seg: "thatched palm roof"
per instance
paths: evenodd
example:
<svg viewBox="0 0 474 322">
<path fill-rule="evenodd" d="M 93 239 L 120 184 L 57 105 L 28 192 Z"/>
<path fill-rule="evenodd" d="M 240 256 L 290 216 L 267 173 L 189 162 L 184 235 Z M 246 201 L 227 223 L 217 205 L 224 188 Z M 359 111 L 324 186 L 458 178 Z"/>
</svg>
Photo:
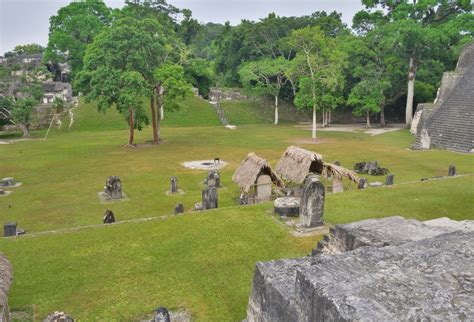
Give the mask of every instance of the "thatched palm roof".
<svg viewBox="0 0 474 322">
<path fill-rule="evenodd" d="M 337 165 L 328 163 L 324 163 L 323 165 L 323 169 L 322 174 L 324 177 L 331 177 L 344 178 L 344 177 L 352 181 L 357 184 L 358 184 L 360 179 L 357 174 L 353 171 Z"/>
<path fill-rule="evenodd" d="M 309 173 L 316 173 L 326 177 L 330 177 L 347 178 L 355 183 L 359 183 L 359 178 L 356 173 L 340 166 L 324 162 L 320 154 L 302 148 L 291 146 L 286 150 L 276 166 L 276 171 L 285 179 L 298 184 L 302 184 Z"/>
<path fill-rule="evenodd" d="M 274 183 L 279 186 L 284 186 L 283 182 L 276 172 L 272 169 L 268 162 L 264 159 L 259 157 L 254 153 L 249 153 L 246 158 L 241 164 L 232 177 L 232 181 L 239 185 L 241 189 L 245 192 L 249 192 L 251 186 L 255 184 L 259 175 L 264 174 L 269 175 Z"/>
<path fill-rule="evenodd" d="M 322 155 L 317 153 L 294 146 L 289 146 L 280 159 L 275 169 L 283 178 L 296 183 L 301 184 L 309 173 L 322 173 L 323 169 L 323 164 Z"/>
<path fill-rule="evenodd" d="M 4 313 L 8 314 L 8 293 L 12 280 L 12 268 L 9 262 L 4 256 L 0 254 L 0 321 Z"/>
</svg>

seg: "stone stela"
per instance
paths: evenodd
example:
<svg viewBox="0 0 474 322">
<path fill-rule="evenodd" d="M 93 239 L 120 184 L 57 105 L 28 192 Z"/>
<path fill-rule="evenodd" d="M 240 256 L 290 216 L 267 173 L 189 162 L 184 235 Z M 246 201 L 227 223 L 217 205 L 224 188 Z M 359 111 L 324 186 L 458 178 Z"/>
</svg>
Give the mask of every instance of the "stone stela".
<svg viewBox="0 0 474 322">
<path fill-rule="evenodd" d="M 177 177 L 174 177 L 174 176 L 170 178 L 170 192 L 173 193 L 177 193 L 178 191 Z"/>
<path fill-rule="evenodd" d="M 390 186 L 394 184 L 394 176 L 395 175 L 391 174 L 387 176 L 386 179 L 386 185 L 389 186 Z"/>
<path fill-rule="evenodd" d="M 115 218 L 114 213 L 110 210 L 106 210 L 103 217 L 103 223 L 106 224 L 114 223 L 115 222 Z"/>
<path fill-rule="evenodd" d="M 209 171 L 207 176 L 206 181 L 205 181 L 208 187 L 219 187 L 221 186 L 220 181 L 220 176 L 219 172 L 215 170 L 210 170 L 212 171 Z"/>
<path fill-rule="evenodd" d="M 310 228 L 319 226 L 323 225 L 323 219 L 325 196 L 325 189 L 323 184 L 318 179 L 314 177 L 309 178 L 305 179 L 305 183 L 300 205 L 300 225 L 306 228 Z"/>
<path fill-rule="evenodd" d="M 218 208 L 218 192 L 216 187 L 209 187 L 202 191 L 202 206 L 203 210 L 210 209 Z"/>
<path fill-rule="evenodd" d="M 106 184 L 104 188 L 104 192 L 109 198 L 114 199 L 122 199 L 123 197 L 122 188 L 122 184 L 120 178 L 117 176 L 111 176 L 106 179 Z"/>
<path fill-rule="evenodd" d="M 262 175 L 258 177 L 256 185 L 257 197 L 258 202 L 263 202 L 270 201 L 272 198 L 272 181 L 270 176 L 268 175 Z"/>
</svg>

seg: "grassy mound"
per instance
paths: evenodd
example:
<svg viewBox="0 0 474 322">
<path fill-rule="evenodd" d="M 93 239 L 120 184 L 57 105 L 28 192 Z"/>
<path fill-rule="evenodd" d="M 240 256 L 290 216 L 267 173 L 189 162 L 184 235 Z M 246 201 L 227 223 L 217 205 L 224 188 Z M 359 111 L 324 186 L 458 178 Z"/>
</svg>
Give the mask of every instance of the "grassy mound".
<svg viewBox="0 0 474 322">
<path fill-rule="evenodd" d="M 242 101 L 224 101 L 220 104 L 229 120 L 231 124 L 239 125 L 250 124 L 274 124 L 274 103 L 272 99 L 268 97 L 259 97 Z M 306 112 L 297 110 L 291 102 L 280 100 L 279 109 L 279 123 L 285 124 L 293 122 L 306 121 L 310 120 Z"/>
<path fill-rule="evenodd" d="M 165 117 L 162 123 L 165 126 L 213 126 L 221 124 L 212 106 L 206 101 L 194 96 L 188 96 L 179 104 L 180 108 L 173 111 L 165 111 Z M 79 107 L 74 110 L 74 123 L 71 130 L 92 131 L 98 131 L 119 130 L 128 128 L 128 124 L 124 117 L 113 108 L 105 112 L 98 112 L 95 104 L 89 103 L 81 103 Z M 151 123 L 151 117 L 149 107 L 144 101 L 144 108 Z M 64 124 L 69 124 L 69 119 L 67 119 Z"/>
</svg>

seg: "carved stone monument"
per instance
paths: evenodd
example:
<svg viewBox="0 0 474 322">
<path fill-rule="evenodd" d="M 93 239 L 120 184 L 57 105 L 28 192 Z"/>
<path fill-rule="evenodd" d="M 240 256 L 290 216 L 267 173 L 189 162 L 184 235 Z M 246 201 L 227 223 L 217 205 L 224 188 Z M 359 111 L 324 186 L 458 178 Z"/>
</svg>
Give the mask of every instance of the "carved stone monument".
<svg viewBox="0 0 474 322">
<path fill-rule="evenodd" d="M 103 217 L 103 223 L 106 224 L 114 223 L 115 221 L 115 217 L 112 211 L 110 210 L 106 210 Z"/>
<path fill-rule="evenodd" d="M 301 198 L 293 197 L 279 197 L 281 198 L 277 198 L 274 202 L 274 211 L 280 215 L 280 216 L 295 217 L 299 215 L 300 209 L 300 204 Z"/>
<path fill-rule="evenodd" d="M 177 193 L 178 191 L 178 189 L 177 178 L 173 176 L 173 177 L 170 178 L 170 192 L 173 193 Z"/>
<path fill-rule="evenodd" d="M 0 180 L 0 186 L 7 187 L 15 186 L 16 184 L 16 182 L 14 178 L 8 177 Z"/>
<path fill-rule="evenodd" d="M 314 179 L 304 187 L 303 196 L 301 199 L 300 208 L 300 225 L 307 228 L 315 227 L 323 225 L 324 202 L 325 200 L 325 190 L 323 184 L 318 180 Z"/>
<path fill-rule="evenodd" d="M 180 203 L 181 204 L 178 204 L 175 208 L 174 214 L 175 212 L 175 214 L 179 214 L 184 213 L 184 205 Z"/>
<path fill-rule="evenodd" d="M 11 222 L 13 223 L 8 223 L 4 224 L 4 237 L 9 237 L 16 236 L 17 234 L 17 223 L 15 222 Z"/>
<path fill-rule="evenodd" d="M 358 186 L 358 189 L 365 189 L 367 186 L 367 179 L 363 178 L 360 178 Z"/>
<path fill-rule="evenodd" d="M 116 176 L 111 176 L 107 178 L 105 187 L 104 188 L 104 192 L 107 196 L 108 198 L 113 199 L 122 199 L 123 196 L 122 191 L 122 186 L 120 178 Z"/>
<path fill-rule="evenodd" d="M 450 165 L 449 168 L 448 172 L 448 176 L 455 176 L 456 174 L 456 169 L 454 165 Z"/>
<path fill-rule="evenodd" d="M 152 318 L 152 322 L 171 322 L 170 315 L 167 309 L 163 307 L 159 307 L 159 308 L 155 310 L 153 320 Z"/>
<path fill-rule="evenodd" d="M 335 193 L 340 193 L 344 191 L 344 188 L 342 178 L 335 176 L 333 177 L 333 181 L 332 192 Z"/>
<path fill-rule="evenodd" d="M 55 312 L 50 314 L 43 322 L 74 322 L 74 319 L 68 315 L 63 312 L 55 311 Z"/>
<path fill-rule="evenodd" d="M 209 171 L 206 179 L 206 183 L 208 187 L 220 187 L 220 176 L 219 172 L 215 170 L 210 170 L 212 171 Z"/>
<path fill-rule="evenodd" d="M 386 185 L 389 186 L 390 186 L 394 184 L 394 176 L 395 175 L 391 174 L 387 176 L 386 179 Z"/>
<path fill-rule="evenodd" d="M 266 175 L 262 175 L 258 177 L 256 191 L 257 189 L 257 196 L 258 202 L 262 202 L 269 201 L 271 200 L 272 186 L 272 181 L 270 176 Z"/>
<path fill-rule="evenodd" d="M 218 195 L 217 188 L 215 187 L 209 187 L 202 191 L 202 207 L 204 210 L 218 208 Z"/>
</svg>

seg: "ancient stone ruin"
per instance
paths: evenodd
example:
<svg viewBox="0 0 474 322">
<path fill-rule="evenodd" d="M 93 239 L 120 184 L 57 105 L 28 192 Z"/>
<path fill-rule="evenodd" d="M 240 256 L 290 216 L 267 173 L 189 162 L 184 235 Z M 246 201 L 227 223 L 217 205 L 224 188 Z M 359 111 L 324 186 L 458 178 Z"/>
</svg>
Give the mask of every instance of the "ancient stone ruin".
<svg viewBox="0 0 474 322">
<path fill-rule="evenodd" d="M 110 210 L 106 210 L 103 217 L 103 223 L 106 224 L 114 223 L 115 222 L 115 218 L 114 213 Z"/>
<path fill-rule="evenodd" d="M 220 175 L 218 171 L 216 170 L 210 170 L 205 181 L 208 187 L 219 187 L 221 186 L 220 179 Z"/>
<path fill-rule="evenodd" d="M 295 197 L 281 197 L 274 200 L 274 212 L 279 214 L 280 216 L 285 217 L 294 217 L 299 216 L 300 210 L 300 202 L 301 198 Z"/>
<path fill-rule="evenodd" d="M 153 322 L 171 322 L 170 315 L 167 309 L 163 307 L 159 307 L 161 308 L 156 309 L 154 313 Z"/>
<path fill-rule="evenodd" d="M 180 203 L 181 204 L 178 204 L 175 208 L 174 214 L 179 214 L 184 213 L 184 205 Z"/>
<path fill-rule="evenodd" d="M 64 312 L 56 311 L 46 317 L 46 319 L 42 322 L 74 322 L 74 319 Z"/>
<path fill-rule="evenodd" d="M 309 228 L 315 227 L 323 225 L 324 202 L 325 200 L 325 189 L 322 183 L 318 179 L 313 177 L 304 187 L 300 205 L 300 224 L 302 227 Z"/>
<path fill-rule="evenodd" d="M 209 209 L 213 209 L 218 208 L 218 195 L 217 188 L 215 187 L 209 187 L 202 191 L 202 209 L 204 210 Z"/>
<path fill-rule="evenodd" d="M 8 177 L 9 178 L 4 178 L 0 180 L 0 186 L 3 187 L 13 187 L 17 184 L 14 178 Z"/>
<path fill-rule="evenodd" d="M 116 176 L 111 176 L 107 178 L 106 183 L 104 188 L 104 192 L 108 198 L 113 199 L 121 199 L 123 198 L 122 189 L 122 184 L 120 178 Z"/>
<path fill-rule="evenodd" d="M 434 147 L 461 152 L 472 152 L 474 145 L 474 133 L 473 129 L 474 119 L 474 42 L 472 42 L 465 47 L 460 56 L 455 71 L 444 73 L 438 93 L 434 103 L 430 103 L 418 104 L 414 119 L 412 125 L 412 133 L 416 135 L 416 140 L 412 147 L 414 149 L 429 149 Z"/>
<path fill-rule="evenodd" d="M 371 161 L 367 162 L 361 162 L 357 163 L 354 165 L 354 169 L 357 173 L 362 174 L 366 174 L 378 176 L 386 175 L 390 172 L 389 171 L 388 169 L 379 167 L 378 162 L 376 161 Z"/>
<path fill-rule="evenodd" d="M 10 263 L 6 258 L 6 257 L 0 254 L 0 321 L 4 321 L 9 322 L 10 320 L 10 315 L 8 301 L 8 294 L 13 278 L 12 267 Z"/>
<path fill-rule="evenodd" d="M 15 222 L 10 222 L 12 223 L 8 223 L 4 224 L 4 237 L 8 237 L 17 236 L 17 223 Z"/>
<path fill-rule="evenodd" d="M 247 321 L 369 321 L 474 320 L 474 299 L 471 288 L 474 263 L 474 221 L 455 221 L 444 218 L 423 222 L 396 217 L 374 219 L 336 226 L 318 245 L 310 257 L 257 263 L 247 313 Z"/>
<path fill-rule="evenodd" d="M 170 193 L 177 193 L 178 191 L 178 186 L 177 181 L 178 181 L 176 177 L 175 178 L 174 176 L 170 178 Z"/>
</svg>

